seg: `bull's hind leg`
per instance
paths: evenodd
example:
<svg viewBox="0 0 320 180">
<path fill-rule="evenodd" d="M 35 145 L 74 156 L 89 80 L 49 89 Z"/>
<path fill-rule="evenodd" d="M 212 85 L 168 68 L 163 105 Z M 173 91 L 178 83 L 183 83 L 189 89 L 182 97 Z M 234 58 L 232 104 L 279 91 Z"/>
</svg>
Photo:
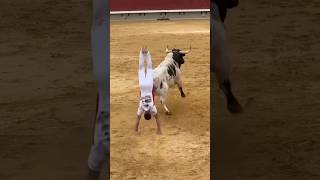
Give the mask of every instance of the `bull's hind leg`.
<svg viewBox="0 0 320 180">
<path fill-rule="evenodd" d="M 172 114 L 166 105 L 165 101 L 166 99 L 169 88 L 170 87 L 166 84 L 168 83 L 162 82 L 160 86 L 160 89 L 157 94 L 158 94 L 158 95 L 160 102 L 163 106 L 165 110 L 167 115 L 171 115 Z"/>
<path fill-rule="evenodd" d="M 182 87 L 179 87 L 179 92 L 180 90 L 181 97 L 186 97 L 185 93 L 183 91 Z"/>
<path fill-rule="evenodd" d="M 179 79 L 176 81 L 177 86 L 178 85 L 181 96 L 181 97 L 185 98 L 183 97 L 187 97 L 186 96 L 183 90 L 182 81 L 183 80 Z"/>
</svg>

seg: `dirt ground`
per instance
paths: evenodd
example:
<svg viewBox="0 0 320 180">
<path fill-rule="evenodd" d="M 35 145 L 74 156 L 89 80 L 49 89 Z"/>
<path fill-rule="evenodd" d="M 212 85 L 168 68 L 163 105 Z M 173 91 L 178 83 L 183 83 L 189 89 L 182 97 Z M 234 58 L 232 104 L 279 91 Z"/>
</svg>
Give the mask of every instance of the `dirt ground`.
<svg viewBox="0 0 320 180">
<path fill-rule="evenodd" d="M 209 72 L 210 53 L 209 36 L 209 20 L 176 20 L 178 21 L 112 22 L 111 26 L 111 114 L 111 179 L 188 179 L 209 179 L 210 171 L 210 153 L 209 95 L 210 91 Z M 162 124 L 163 134 L 157 136 L 155 120 L 147 121 L 141 118 L 140 135 L 133 132 L 139 100 L 138 71 L 138 55 L 142 45 L 147 45 L 152 56 L 154 69 L 166 56 L 165 50 L 166 46 L 188 50 L 190 43 L 193 51 L 185 56 L 185 62 L 182 66 L 184 88 L 187 98 L 181 98 L 177 87 L 170 89 L 167 104 L 173 115 L 167 116 L 158 99 L 156 98 L 158 113 Z"/>
<path fill-rule="evenodd" d="M 229 175 L 228 168 L 233 166 L 235 173 L 233 177 L 237 180 L 280 180 L 284 179 L 299 180 L 307 179 L 311 180 L 320 179 L 320 158 L 319 154 L 320 142 L 319 114 L 320 110 L 320 85 L 319 81 L 320 55 L 320 30 L 320 3 L 316 0 L 303 1 L 293 0 L 278 1 L 274 0 L 269 1 L 263 0 L 240 0 L 239 7 L 229 11 L 226 24 L 232 60 L 232 78 L 234 92 L 244 106 L 245 113 L 239 116 L 230 115 L 226 110 L 222 93 L 218 91 L 215 108 L 216 114 L 217 136 L 214 140 L 218 149 L 216 156 L 221 158 L 217 165 L 220 169 L 225 168 L 225 176 Z M 225 165 L 221 160 L 229 161 Z"/>
<path fill-rule="evenodd" d="M 1 19 L 0 28 L 0 139 L 0 180 L 38 179 L 59 180 L 83 179 L 86 172 L 86 166 L 89 149 L 91 142 L 91 129 L 95 111 L 96 88 L 92 73 L 90 46 L 90 28 L 91 12 L 90 3 L 86 1 L 26 0 L 0 1 L 0 15 Z"/>
<path fill-rule="evenodd" d="M 319 151 L 320 125 L 319 120 L 320 92 L 319 77 L 320 58 L 319 37 L 320 5 L 318 0 L 299 1 L 295 0 L 241 0 L 239 7 L 231 11 L 228 15 L 226 23 L 232 60 L 232 78 L 234 92 L 244 106 L 246 112 L 239 116 L 230 115 L 226 110 L 222 94 L 218 90 L 216 100 L 216 119 L 220 135 L 215 140 L 223 153 L 217 153 L 221 157 L 235 153 L 234 158 L 230 160 L 234 167 L 234 179 L 238 180 L 316 180 L 320 178 L 320 160 Z M 91 11 L 89 1 L 57 0 L 13 0 L 0 2 L 0 180 L 36 179 L 61 180 L 79 180 L 85 175 L 87 157 L 91 141 L 91 124 L 95 110 L 96 90 L 92 74 L 89 37 Z M 121 72 L 110 76 L 118 81 L 116 85 L 112 80 L 112 140 L 111 144 L 112 162 L 111 172 L 113 179 L 141 177 L 147 179 L 151 174 L 160 179 L 168 174 L 187 179 L 197 179 L 208 176 L 208 154 L 209 139 L 207 106 L 200 103 L 196 97 L 206 101 L 205 93 L 208 89 L 205 72 L 208 62 L 200 54 L 209 57 L 209 46 L 205 45 L 207 37 L 207 24 L 199 21 L 199 26 L 190 26 L 182 30 L 175 23 L 158 30 L 152 24 L 146 23 L 150 28 L 137 31 L 138 26 L 132 27 L 131 35 L 113 38 L 123 40 L 127 37 L 123 47 L 120 42 L 112 41 L 112 68 Z M 158 106 L 163 126 L 163 135 L 159 136 L 155 134 L 155 121 L 141 121 L 141 136 L 135 136 L 132 131 L 137 105 L 136 95 L 138 91 L 135 61 L 141 44 L 135 42 L 140 32 L 139 41 L 149 45 L 154 58 L 155 66 L 164 57 L 163 50 L 166 44 L 187 48 L 191 40 L 194 52 L 186 57 L 186 63 L 183 67 L 185 87 L 187 95 L 186 99 L 180 98 L 177 88 L 171 90 L 168 104 L 174 114 L 169 117 L 163 116 L 163 110 Z M 130 31 L 122 23 L 113 24 L 112 29 L 122 26 L 121 32 Z M 141 34 L 154 33 L 155 29 L 158 33 L 157 40 Z M 193 86 L 196 80 L 205 86 Z M 125 72 L 130 72 L 133 76 L 127 76 Z M 127 63 L 115 63 L 116 60 Z M 120 90 L 115 94 L 115 87 Z"/>
</svg>

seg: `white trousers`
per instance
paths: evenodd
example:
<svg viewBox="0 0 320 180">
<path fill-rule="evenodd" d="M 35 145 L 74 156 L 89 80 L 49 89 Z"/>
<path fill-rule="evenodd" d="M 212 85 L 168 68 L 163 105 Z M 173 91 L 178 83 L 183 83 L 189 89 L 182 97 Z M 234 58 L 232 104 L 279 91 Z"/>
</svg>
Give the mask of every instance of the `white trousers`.
<svg viewBox="0 0 320 180">
<path fill-rule="evenodd" d="M 143 54 L 140 50 L 139 59 L 139 69 L 138 73 L 139 79 L 139 84 L 141 93 L 141 97 L 150 96 L 152 97 L 153 79 L 152 61 L 151 56 L 149 52 L 146 55 L 146 60 L 147 64 L 146 69 L 144 65 L 145 59 Z"/>
</svg>

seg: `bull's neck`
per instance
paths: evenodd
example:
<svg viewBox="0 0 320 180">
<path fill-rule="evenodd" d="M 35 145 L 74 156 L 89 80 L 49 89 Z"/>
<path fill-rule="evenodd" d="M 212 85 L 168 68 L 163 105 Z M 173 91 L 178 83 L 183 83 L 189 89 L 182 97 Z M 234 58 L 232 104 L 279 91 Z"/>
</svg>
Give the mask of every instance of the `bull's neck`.
<svg viewBox="0 0 320 180">
<path fill-rule="evenodd" d="M 177 63 L 175 60 L 173 61 L 176 66 L 177 66 L 180 70 L 181 64 Z"/>
</svg>

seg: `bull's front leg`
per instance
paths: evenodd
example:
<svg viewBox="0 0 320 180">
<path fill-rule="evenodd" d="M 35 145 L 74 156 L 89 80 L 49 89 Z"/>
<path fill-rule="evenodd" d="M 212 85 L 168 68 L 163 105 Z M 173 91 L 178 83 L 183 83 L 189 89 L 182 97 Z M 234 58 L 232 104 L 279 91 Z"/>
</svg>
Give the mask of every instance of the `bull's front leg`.
<svg viewBox="0 0 320 180">
<path fill-rule="evenodd" d="M 177 78 L 176 83 L 178 85 L 181 96 L 181 97 L 185 98 L 183 97 L 187 97 L 186 96 L 183 90 L 182 82 L 181 78 Z"/>
</svg>

